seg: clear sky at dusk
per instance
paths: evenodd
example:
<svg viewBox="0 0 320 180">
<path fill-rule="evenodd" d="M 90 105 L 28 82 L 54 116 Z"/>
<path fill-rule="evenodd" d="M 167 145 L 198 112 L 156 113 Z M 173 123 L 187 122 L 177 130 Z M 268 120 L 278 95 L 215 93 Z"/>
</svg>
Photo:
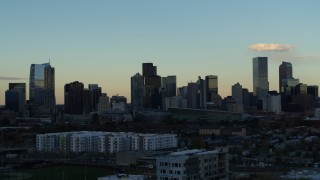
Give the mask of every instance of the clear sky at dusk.
<svg viewBox="0 0 320 180">
<path fill-rule="evenodd" d="M 211 0 L 194 1 L 184 0 L 113 0 L 89 1 L 79 0 L 61 1 L 32 0 L 24 1 L 11 0 L 0 2 L 0 104 L 4 104 L 4 94 L 9 82 L 25 82 L 29 87 L 29 70 L 32 63 L 38 64 L 48 62 L 51 58 L 51 65 L 56 69 L 56 97 L 58 105 L 63 103 L 63 89 L 65 84 L 75 81 L 83 82 L 86 86 L 90 83 L 97 83 L 102 87 L 102 91 L 111 96 L 117 94 L 127 96 L 130 100 L 130 77 L 136 73 L 142 71 L 142 62 L 153 62 L 158 68 L 158 74 L 162 76 L 177 75 L 178 86 L 183 86 L 190 82 L 195 82 L 198 76 L 217 75 L 219 79 L 219 93 L 224 97 L 231 94 L 231 86 L 238 82 L 252 92 L 252 58 L 258 56 L 269 56 L 269 74 L 270 90 L 278 90 L 278 68 L 282 61 L 292 62 L 294 78 L 299 78 L 300 82 L 310 85 L 320 85 L 320 10 L 320 0 L 303 1 L 299 0 L 270 0 L 266 1 L 248 0 L 223 0 L 219 1 Z M 285 48 L 281 49 L 259 49 L 255 48 L 258 43 L 268 44 L 273 43 Z"/>
</svg>

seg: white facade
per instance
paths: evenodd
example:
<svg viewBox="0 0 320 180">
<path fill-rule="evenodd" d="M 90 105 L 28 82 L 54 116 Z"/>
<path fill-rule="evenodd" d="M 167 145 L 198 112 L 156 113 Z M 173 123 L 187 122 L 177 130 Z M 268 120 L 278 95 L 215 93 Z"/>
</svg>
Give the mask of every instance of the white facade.
<svg viewBox="0 0 320 180">
<path fill-rule="evenodd" d="M 128 151 L 145 150 L 149 151 L 163 149 L 173 148 L 177 147 L 177 139 L 175 134 L 141 134 L 129 132 L 130 133 L 122 132 L 115 133 L 113 132 L 100 132 L 81 131 L 77 132 L 56 133 L 40 134 L 36 135 L 36 147 L 38 151 L 53 152 L 61 152 L 65 151 L 72 152 L 87 152 L 114 153 L 122 151 Z"/>
<path fill-rule="evenodd" d="M 268 111 L 275 112 L 273 113 L 280 114 L 281 112 L 281 95 L 269 95 L 267 99 L 268 99 Z"/>
<path fill-rule="evenodd" d="M 225 148 L 215 150 L 211 151 L 200 150 L 196 149 L 183 151 L 179 152 L 175 152 L 170 154 L 157 157 L 156 162 L 156 171 L 158 180 L 173 179 L 177 180 L 192 179 L 199 179 L 203 180 L 216 179 L 228 179 L 228 163 L 227 154 L 228 150 Z"/>
</svg>

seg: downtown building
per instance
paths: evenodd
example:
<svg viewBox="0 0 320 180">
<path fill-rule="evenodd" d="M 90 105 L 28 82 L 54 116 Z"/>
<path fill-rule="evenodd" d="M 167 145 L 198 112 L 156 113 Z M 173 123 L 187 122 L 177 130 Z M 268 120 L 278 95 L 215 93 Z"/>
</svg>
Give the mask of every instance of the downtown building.
<svg viewBox="0 0 320 180">
<path fill-rule="evenodd" d="M 227 148 L 220 148 L 211 151 L 195 149 L 182 151 L 178 152 L 174 152 L 166 155 L 158 156 L 156 159 L 156 172 L 157 180 L 188 180 L 186 179 L 195 180 L 205 180 L 218 179 L 225 180 L 229 179 L 228 151 Z"/>
<path fill-rule="evenodd" d="M 136 151 L 140 150 L 151 151 L 164 149 L 177 148 L 177 138 L 175 134 L 144 134 L 128 132 L 129 133 L 123 132 L 105 132 L 83 131 L 78 132 L 68 132 L 56 133 L 38 134 L 36 137 L 36 150 L 44 152 L 72 152 L 77 153 L 82 152 L 105 153 L 114 153 L 124 151 Z"/>
<path fill-rule="evenodd" d="M 26 95 L 26 84 L 24 83 L 9 83 L 9 88 L 5 93 L 5 105 L 6 109 L 8 109 L 21 114 L 22 116 L 25 111 Z"/>
<path fill-rule="evenodd" d="M 253 95 L 256 96 L 257 96 L 258 100 L 258 106 L 257 104 L 258 109 L 263 110 L 267 110 L 267 97 L 269 89 L 268 74 L 268 58 L 266 57 L 255 57 L 257 58 L 253 58 Z"/>
<path fill-rule="evenodd" d="M 43 112 L 53 114 L 55 111 L 56 102 L 55 97 L 55 71 L 54 67 L 51 67 L 50 63 L 46 63 L 42 64 L 31 64 L 30 70 L 29 95 L 29 104 L 36 106 L 38 106 Z"/>
</svg>

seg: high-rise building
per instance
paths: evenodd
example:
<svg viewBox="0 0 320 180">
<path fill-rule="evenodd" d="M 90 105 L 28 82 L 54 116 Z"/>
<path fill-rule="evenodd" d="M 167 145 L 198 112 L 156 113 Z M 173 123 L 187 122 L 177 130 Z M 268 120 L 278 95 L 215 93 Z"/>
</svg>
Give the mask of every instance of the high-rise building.
<svg viewBox="0 0 320 180">
<path fill-rule="evenodd" d="M 253 58 L 253 94 L 257 96 L 258 100 L 261 100 L 263 103 L 263 110 L 266 110 L 267 108 L 267 95 L 269 90 L 268 73 L 268 58 L 266 57 L 255 57 L 257 58 Z"/>
<path fill-rule="evenodd" d="M 282 62 L 282 63 L 279 67 L 279 94 L 281 91 L 282 86 L 283 88 L 283 80 L 286 79 L 291 79 L 293 78 L 292 71 L 292 64 L 288 62 Z"/>
<path fill-rule="evenodd" d="M 232 88 L 232 96 L 233 98 L 236 102 L 236 104 L 243 104 L 242 87 L 238 82 L 237 84 L 233 85 Z"/>
<path fill-rule="evenodd" d="M 197 83 L 198 85 L 198 107 L 202 109 L 206 109 L 207 96 L 206 91 L 206 80 L 202 79 L 199 75 Z"/>
<path fill-rule="evenodd" d="M 86 114 L 90 114 L 88 113 L 92 112 L 91 97 L 89 89 L 85 88 L 84 87 L 83 96 L 83 113 Z"/>
<path fill-rule="evenodd" d="M 49 65 L 44 67 L 44 80 L 45 78 L 44 85 L 44 108 L 51 114 L 55 112 L 56 101 L 55 96 L 55 69 Z"/>
<path fill-rule="evenodd" d="M 101 87 L 98 86 L 98 84 L 89 84 L 88 86 L 90 94 L 91 100 L 91 111 L 97 111 L 98 109 L 98 107 L 99 99 L 102 93 Z"/>
<path fill-rule="evenodd" d="M 144 85 L 144 80 L 142 75 L 138 73 L 135 74 L 135 75 L 131 77 L 131 104 L 132 110 L 134 113 L 138 110 L 141 110 L 143 107 L 143 103 Z"/>
<path fill-rule="evenodd" d="M 198 108 L 198 100 L 197 102 L 198 96 L 198 84 L 196 83 L 188 83 L 187 90 L 187 107 L 190 108 L 194 108 L 194 109 Z"/>
<path fill-rule="evenodd" d="M 44 108 L 45 111 L 50 112 L 52 113 L 54 109 L 55 105 L 55 80 L 54 75 L 55 77 L 54 69 L 55 68 L 51 67 L 50 63 L 46 63 L 42 64 L 31 64 L 30 71 L 29 95 L 29 100 L 31 104 L 37 105 Z"/>
<path fill-rule="evenodd" d="M 316 85 L 311 85 L 307 86 L 307 94 L 309 94 L 313 96 L 315 100 L 317 97 L 318 99 L 318 86 Z"/>
<path fill-rule="evenodd" d="M 83 99 L 84 87 L 83 83 L 76 81 L 65 85 L 64 90 L 64 103 L 65 113 L 70 114 L 82 114 L 83 112 Z"/>
<path fill-rule="evenodd" d="M 245 109 L 249 108 L 249 93 L 248 89 L 244 88 L 242 90 L 242 101 L 244 106 L 244 110 Z"/>
<path fill-rule="evenodd" d="M 177 83 L 176 76 L 168 76 L 166 77 L 162 77 L 162 86 L 164 89 L 165 93 L 165 97 L 171 97 L 176 96 L 177 89 L 177 85 L 176 85 Z"/>
<path fill-rule="evenodd" d="M 299 83 L 299 84 L 295 86 L 295 92 L 296 96 L 298 94 L 307 94 L 307 84 Z"/>
<path fill-rule="evenodd" d="M 110 101 L 109 103 L 109 98 L 106 93 L 102 93 L 99 99 L 98 108 L 98 112 L 101 113 L 108 112 L 106 111 L 111 110 Z"/>
<path fill-rule="evenodd" d="M 209 75 L 205 77 L 206 88 L 206 92 L 207 102 L 211 102 L 216 103 L 215 100 L 215 98 L 218 94 L 218 76 L 210 75 Z"/>
<path fill-rule="evenodd" d="M 157 67 L 152 65 L 154 64 L 152 63 L 143 63 L 142 66 L 143 75 L 144 79 L 144 107 L 149 108 L 157 108 L 162 106 L 162 100 L 160 92 L 161 84 L 161 77 L 157 75 Z"/>
<path fill-rule="evenodd" d="M 12 104 L 12 103 L 16 101 L 12 99 L 15 99 L 16 92 L 18 92 L 18 95 L 17 108 L 16 112 L 24 113 L 25 109 L 26 97 L 26 84 L 24 83 L 9 83 L 9 89 L 6 93 L 6 100 L 8 97 L 8 101 L 6 101 L 6 105 L 8 102 L 8 107 L 11 106 L 17 106 Z M 10 104 L 12 105 L 9 105 Z"/>
<path fill-rule="evenodd" d="M 242 87 L 238 82 L 237 84 L 233 85 L 232 88 L 232 97 L 235 101 L 236 102 L 235 106 L 236 108 L 236 112 L 243 112 L 244 107 L 243 104 L 243 99 L 242 92 L 243 94 Z"/>
<path fill-rule="evenodd" d="M 6 109 L 11 110 L 15 112 L 20 112 L 19 105 L 19 91 L 15 89 L 10 89 L 5 92 L 5 105 Z"/>
<path fill-rule="evenodd" d="M 142 74 L 144 77 L 151 76 L 156 76 L 157 74 L 157 67 L 152 65 L 154 64 L 152 63 L 143 63 L 142 66 Z"/>
</svg>

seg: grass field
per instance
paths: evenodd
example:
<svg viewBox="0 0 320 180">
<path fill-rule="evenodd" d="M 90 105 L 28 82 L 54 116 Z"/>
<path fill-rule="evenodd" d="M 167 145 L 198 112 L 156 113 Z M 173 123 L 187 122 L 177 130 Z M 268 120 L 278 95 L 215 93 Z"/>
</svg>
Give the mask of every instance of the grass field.
<svg viewBox="0 0 320 180">
<path fill-rule="evenodd" d="M 113 174 L 113 171 L 102 168 L 89 167 L 71 166 L 56 166 L 52 167 L 47 167 L 28 170 L 21 170 L 8 172 L 4 174 L 0 175 L 0 179 L 29 180 L 97 180 L 98 177 L 105 176 L 112 174 Z"/>
</svg>

